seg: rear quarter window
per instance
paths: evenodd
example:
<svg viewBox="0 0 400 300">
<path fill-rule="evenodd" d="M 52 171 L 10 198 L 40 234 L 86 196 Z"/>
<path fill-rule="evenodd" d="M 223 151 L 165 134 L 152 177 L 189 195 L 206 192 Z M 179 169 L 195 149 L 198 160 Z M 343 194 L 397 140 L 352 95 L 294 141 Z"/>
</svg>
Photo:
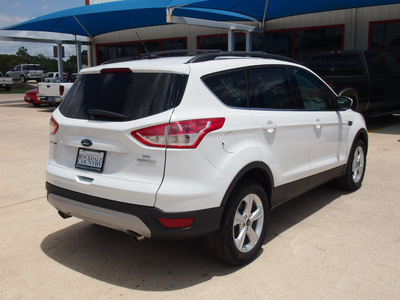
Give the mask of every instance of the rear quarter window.
<svg viewBox="0 0 400 300">
<path fill-rule="evenodd" d="M 163 112 L 179 105 L 186 85 L 187 76 L 185 75 L 166 73 L 108 73 L 104 74 L 85 74 L 79 75 L 73 86 L 60 106 L 60 111 L 64 116 L 72 118 L 94 120 L 123 121 L 127 121 L 139 119 Z M 90 110 L 101 110 L 126 116 L 126 118 L 121 119 L 102 116 L 95 116 L 88 111 Z"/>
<path fill-rule="evenodd" d="M 235 71 L 231 71 L 209 75 L 202 78 L 203 81 L 212 92 L 225 104 L 229 106 L 236 107 L 248 107 L 247 95 L 246 80 L 246 75 L 244 70 L 237 70 Z"/>
</svg>

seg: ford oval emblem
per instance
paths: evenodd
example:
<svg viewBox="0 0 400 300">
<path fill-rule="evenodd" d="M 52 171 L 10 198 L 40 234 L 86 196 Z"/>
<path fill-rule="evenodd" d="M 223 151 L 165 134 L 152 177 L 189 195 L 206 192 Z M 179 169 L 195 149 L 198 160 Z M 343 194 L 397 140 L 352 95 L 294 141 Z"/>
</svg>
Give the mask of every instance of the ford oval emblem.
<svg viewBox="0 0 400 300">
<path fill-rule="evenodd" d="M 92 145 L 93 144 L 91 140 L 87 139 L 83 139 L 81 142 L 82 145 L 86 147 L 88 147 Z"/>
</svg>

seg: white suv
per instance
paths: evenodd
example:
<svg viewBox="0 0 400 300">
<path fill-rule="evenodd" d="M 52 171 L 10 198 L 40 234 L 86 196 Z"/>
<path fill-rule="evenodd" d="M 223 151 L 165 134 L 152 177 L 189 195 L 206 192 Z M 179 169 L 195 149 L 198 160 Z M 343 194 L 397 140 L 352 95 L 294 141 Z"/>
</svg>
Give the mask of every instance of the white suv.
<svg viewBox="0 0 400 300">
<path fill-rule="evenodd" d="M 345 189 L 358 190 L 364 178 L 368 138 L 365 122 L 361 115 L 351 110 L 351 99 L 337 96 L 315 73 L 291 60 L 261 53 L 220 52 L 178 57 L 151 58 L 101 65 L 83 70 L 59 108 L 54 112 L 50 124 L 50 157 L 46 168 L 48 200 L 64 218 L 72 216 L 129 233 L 138 241 L 144 238 L 167 239 L 179 239 L 203 236 L 210 253 L 226 263 L 237 265 L 245 264 L 255 258 L 264 241 L 270 210 L 282 203 L 335 178 Z"/>
</svg>

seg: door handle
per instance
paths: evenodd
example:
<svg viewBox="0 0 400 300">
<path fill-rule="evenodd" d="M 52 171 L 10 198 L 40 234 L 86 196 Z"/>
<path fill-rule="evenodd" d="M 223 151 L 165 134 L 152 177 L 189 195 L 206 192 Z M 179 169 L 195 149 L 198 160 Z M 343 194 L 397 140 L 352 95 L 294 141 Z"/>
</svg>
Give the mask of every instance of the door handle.
<svg viewBox="0 0 400 300">
<path fill-rule="evenodd" d="M 262 125 L 262 129 L 265 130 L 266 130 L 270 133 L 272 133 L 277 127 L 277 125 L 271 121 L 266 122 L 268 123 Z"/>
<path fill-rule="evenodd" d="M 315 125 L 316 129 L 320 129 L 321 128 L 323 123 L 318 119 L 314 122 L 314 127 Z"/>
</svg>

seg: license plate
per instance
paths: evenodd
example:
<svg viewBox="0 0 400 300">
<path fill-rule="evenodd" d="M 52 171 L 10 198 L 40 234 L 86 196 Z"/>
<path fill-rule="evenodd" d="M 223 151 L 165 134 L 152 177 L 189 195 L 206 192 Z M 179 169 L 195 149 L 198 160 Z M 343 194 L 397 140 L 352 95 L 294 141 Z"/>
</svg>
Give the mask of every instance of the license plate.
<svg viewBox="0 0 400 300">
<path fill-rule="evenodd" d="M 92 171 L 101 172 L 103 171 L 104 162 L 106 154 L 106 152 L 104 151 L 87 149 L 83 148 L 79 148 L 76 160 L 75 167 L 78 168 Z"/>
</svg>

